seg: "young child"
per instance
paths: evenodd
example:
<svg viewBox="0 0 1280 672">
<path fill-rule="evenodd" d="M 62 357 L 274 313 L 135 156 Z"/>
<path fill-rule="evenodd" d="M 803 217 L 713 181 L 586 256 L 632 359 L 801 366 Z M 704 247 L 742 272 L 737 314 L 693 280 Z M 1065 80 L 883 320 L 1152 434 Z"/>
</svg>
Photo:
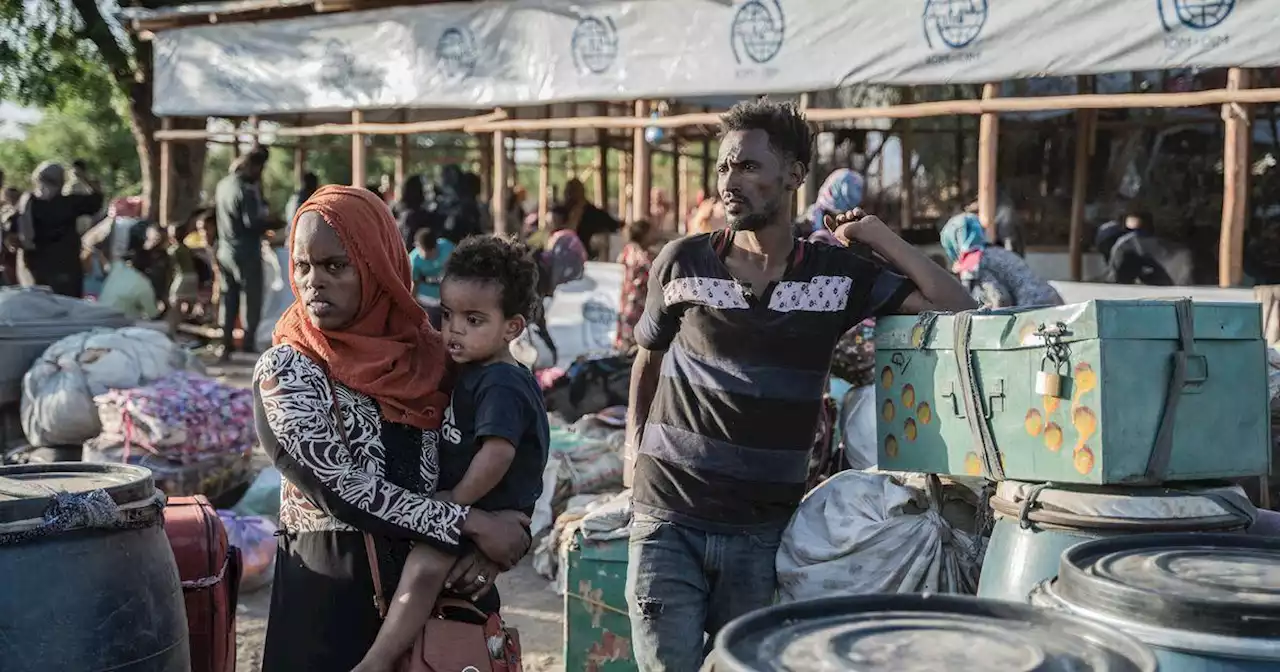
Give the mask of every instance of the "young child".
<svg viewBox="0 0 1280 672">
<path fill-rule="evenodd" d="M 446 262 L 441 288 L 442 334 L 449 356 L 458 366 L 458 375 L 441 430 L 439 499 L 490 511 L 518 511 L 530 516 L 541 491 L 542 473 L 548 457 L 549 429 L 541 391 L 532 373 L 515 362 L 509 348 L 538 310 L 537 265 L 526 246 L 493 236 L 475 236 L 461 242 Z M 357 672 L 389 670 L 410 647 L 426 622 L 456 558 L 421 543 L 410 553 L 386 620 Z"/>
<path fill-rule="evenodd" d="M 423 227 L 416 232 L 414 238 L 414 248 L 410 255 L 411 269 L 414 295 L 427 311 L 431 318 L 432 324 L 437 328 L 441 328 L 440 311 L 440 284 L 446 263 L 455 246 L 448 239 L 438 238 L 432 227 Z"/>
<path fill-rule="evenodd" d="M 199 284 L 193 253 L 186 243 L 187 237 L 195 230 L 197 213 L 185 222 L 169 224 L 167 256 L 169 260 L 168 303 L 165 315 L 169 328 L 171 337 L 176 337 L 178 326 L 186 316 L 192 313 L 199 300 Z"/>
</svg>

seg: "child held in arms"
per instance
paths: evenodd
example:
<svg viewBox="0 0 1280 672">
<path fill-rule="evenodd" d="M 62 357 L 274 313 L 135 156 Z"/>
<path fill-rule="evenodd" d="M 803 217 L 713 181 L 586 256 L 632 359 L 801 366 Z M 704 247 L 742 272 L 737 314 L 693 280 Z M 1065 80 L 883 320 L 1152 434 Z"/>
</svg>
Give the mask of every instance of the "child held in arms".
<svg viewBox="0 0 1280 672">
<path fill-rule="evenodd" d="M 538 268 L 527 246 L 494 236 L 475 236 L 462 241 L 447 259 L 440 287 L 442 334 L 448 355 L 458 367 L 458 374 L 441 430 L 439 499 L 488 511 L 518 511 L 528 516 L 541 493 L 542 473 L 548 457 L 549 429 L 542 393 L 531 372 L 514 361 L 509 348 L 538 310 Z M 390 670 L 409 649 L 428 620 L 439 597 L 448 595 L 446 581 L 456 558 L 421 543 L 410 553 L 385 622 L 357 672 Z M 490 584 L 495 577 L 481 575 L 475 581 Z"/>
</svg>

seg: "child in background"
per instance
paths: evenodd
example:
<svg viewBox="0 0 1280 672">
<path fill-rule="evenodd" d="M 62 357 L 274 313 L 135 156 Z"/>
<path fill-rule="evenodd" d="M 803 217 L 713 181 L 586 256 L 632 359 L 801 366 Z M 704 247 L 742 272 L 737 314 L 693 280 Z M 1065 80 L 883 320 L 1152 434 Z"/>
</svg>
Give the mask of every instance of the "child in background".
<svg viewBox="0 0 1280 672">
<path fill-rule="evenodd" d="M 169 262 L 168 302 L 166 316 L 171 336 L 176 336 L 178 326 L 199 302 L 199 284 L 193 253 L 186 243 L 186 239 L 195 229 L 195 216 L 180 224 L 170 224 L 169 229 L 169 245 L 167 251 Z"/>
<path fill-rule="evenodd" d="M 152 320 L 159 314 L 159 306 L 153 284 L 144 272 L 147 258 L 145 231 L 144 227 L 135 227 L 130 237 L 128 247 L 121 257 L 112 264 L 98 299 L 99 303 L 114 308 L 134 320 Z"/>
<path fill-rule="evenodd" d="M 549 425 L 541 391 L 531 372 L 516 363 L 510 352 L 510 343 L 521 334 L 537 309 L 537 266 L 526 246 L 491 236 L 475 236 L 460 243 L 447 262 L 441 287 L 442 333 L 449 356 L 458 367 L 457 377 L 441 430 L 439 499 L 488 511 L 518 511 L 530 516 L 542 489 L 541 481 L 549 450 Z M 427 622 L 455 558 L 422 543 L 410 553 L 390 611 L 375 642 L 356 672 L 391 670 Z M 490 584 L 497 577 L 480 575 L 478 582 Z"/>
<path fill-rule="evenodd" d="M 439 329 L 441 325 L 440 314 L 440 285 L 446 262 L 454 248 L 453 242 L 439 237 L 431 227 L 425 227 L 416 231 L 414 239 L 414 248 L 410 254 L 411 270 L 414 295 L 427 311 L 434 326 Z"/>
</svg>

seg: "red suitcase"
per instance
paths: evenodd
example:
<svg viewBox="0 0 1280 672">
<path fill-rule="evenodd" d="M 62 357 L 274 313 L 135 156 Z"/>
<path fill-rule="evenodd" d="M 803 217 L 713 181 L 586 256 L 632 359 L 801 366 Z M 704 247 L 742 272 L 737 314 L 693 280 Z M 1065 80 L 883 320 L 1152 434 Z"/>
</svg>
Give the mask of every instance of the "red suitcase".
<svg viewBox="0 0 1280 672">
<path fill-rule="evenodd" d="M 205 495 L 169 498 L 164 512 L 165 529 L 175 556 L 184 591 L 189 634 L 192 672 L 234 672 L 236 659 L 235 618 L 241 569 L 239 550 L 229 545 L 225 528 Z"/>
</svg>

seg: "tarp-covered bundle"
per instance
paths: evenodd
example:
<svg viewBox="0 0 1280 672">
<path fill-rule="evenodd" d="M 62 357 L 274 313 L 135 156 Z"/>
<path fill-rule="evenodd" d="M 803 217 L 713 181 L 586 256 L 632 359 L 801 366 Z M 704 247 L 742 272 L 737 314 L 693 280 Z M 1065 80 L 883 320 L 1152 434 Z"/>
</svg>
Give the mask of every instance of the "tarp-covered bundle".
<svg viewBox="0 0 1280 672">
<path fill-rule="evenodd" d="M 129 327 L 121 329 L 97 329 L 68 336 L 49 346 L 23 377 L 21 411 L 23 431 L 31 445 L 39 446 L 77 445 L 97 436 L 102 429 L 93 398 L 112 389 L 130 389 L 150 383 L 178 370 L 202 368 L 198 360 L 163 334 L 146 328 Z"/>
<path fill-rule="evenodd" d="M 216 496 L 251 480 L 253 475 L 249 461 L 256 438 L 251 390 L 233 387 L 194 373 L 177 371 L 152 384 L 132 389 L 113 389 L 95 398 L 102 427 L 102 433 L 85 444 L 85 460 L 115 462 L 125 461 L 151 468 L 159 487 L 170 495 L 204 494 Z"/>
</svg>

